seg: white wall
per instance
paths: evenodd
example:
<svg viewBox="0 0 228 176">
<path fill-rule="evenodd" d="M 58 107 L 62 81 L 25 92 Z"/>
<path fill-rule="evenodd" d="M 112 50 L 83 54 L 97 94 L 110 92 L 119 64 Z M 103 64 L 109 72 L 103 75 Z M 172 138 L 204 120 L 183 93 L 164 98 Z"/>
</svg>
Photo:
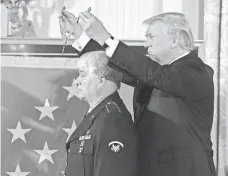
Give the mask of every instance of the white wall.
<svg viewBox="0 0 228 176">
<path fill-rule="evenodd" d="M 200 22 L 199 13 L 202 17 L 203 6 L 201 0 L 136 0 L 37 0 L 29 4 L 29 19 L 35 23 L 37 35 L 40 37 L 47 37 L 56 38 L 60 37 L 59 25 L 56 11 L 56 7 L 63 1 L 68 10 L 72 12 L 76 15 L 81 11 L 85 11 L 88 7 L 92 7 L 92 13 L 99 17 L 112 34 L 120 39 L 133 39 L 140 40 L 144 39 L 144 30 L 140 24 L 146 19 L 152 16 L 163 12 L 174 11 L 180 12 L 184 13 L 189 20 L 190 24 L 192 28 L 195 39 L 199 39 L 199 30 L 202 31 L 202 25 L 200 28 L 200 24 L 202 24 L 202 18 Z M 5 19 L 7 14 L 2 11 L 2 15 Z M 4 26 L 2 25 L 3 30 Z"/>
</svg>

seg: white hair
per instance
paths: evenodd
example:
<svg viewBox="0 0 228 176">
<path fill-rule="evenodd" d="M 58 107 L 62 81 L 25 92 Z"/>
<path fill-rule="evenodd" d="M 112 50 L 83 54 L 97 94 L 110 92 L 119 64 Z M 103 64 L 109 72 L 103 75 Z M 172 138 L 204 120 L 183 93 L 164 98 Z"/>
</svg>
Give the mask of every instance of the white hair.
<svg viewBox="0 0 228 176">
<path fill-rule="evenodd" d="M 121 84 L 122 78 L 122 74 L 108 66 L 109 59 L 105 52 L 103 51 L 92 51 L 94 52 L 89 52 L 82 55 L 78 61 L 77 63 L 78 67 L 81 63 L 85 63 L 87 69 L 92 69 L 93 67 L 93 73 L 99 76 L 103 76 L 108 80 L 116 84 L 119 90 Z"/>
<path fill-rule="evenodd" d="M 154 22 L 158 21 L 162 21 L 167 27 L 167 32 L 175 38 L 179 38 L 179 46 L 184 50 L 191 51 L 195 49 L 196 47 L 194 44 L 194 40 L 190 26 L 188 21 L 185 16 L 181 13 L 174 12 L 171 12 L 167 13 L 163 13 L 156 16 L 150 18 L 144 21 L 143 24 L 149 25 L 147 26 L 153 25 Z"/>
</svg>

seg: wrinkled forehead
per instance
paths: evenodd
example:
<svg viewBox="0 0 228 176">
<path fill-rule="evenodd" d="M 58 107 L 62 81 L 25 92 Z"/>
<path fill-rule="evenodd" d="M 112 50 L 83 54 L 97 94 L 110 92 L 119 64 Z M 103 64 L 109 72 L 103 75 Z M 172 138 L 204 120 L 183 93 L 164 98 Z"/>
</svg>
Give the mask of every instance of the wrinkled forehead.
<svg viewBox="0 0 228 176">
<path fill-rule="evenodd" d="M 76 65 L 76 69 L 80 72 L 85 72 L 92 73 L 94 70 L 95 69 L 94 66 L 92 66 L 88 60 L 89 59 L 81 58 L 77 61 Z"/>
<path fill-rule="evenodd" d="M 80 70 L 78 69 L 84 69 L 88 68 L 88 61 L 86 59 L 80 58 L 79 58 L 76 64 L 76 69 Z"/>
</svg>

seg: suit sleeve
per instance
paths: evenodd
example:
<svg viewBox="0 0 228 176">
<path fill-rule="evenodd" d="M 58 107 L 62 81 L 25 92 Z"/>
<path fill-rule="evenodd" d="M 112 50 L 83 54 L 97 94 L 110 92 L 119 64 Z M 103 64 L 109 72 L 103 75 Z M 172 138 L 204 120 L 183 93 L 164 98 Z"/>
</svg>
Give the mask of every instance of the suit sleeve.
<svg viewBox="0 0 228 176">
<path fill-rule="evenodd" d="M 137 151 L 136 145 L 137 143 L 136 138 L 136 134 L 134 134 L 134 131 L 128 130 L 128 125 L 119 120 L 114 116 L 118 116 L 119 112 L 118 114 L 113 114 L 105 118 L 104 122 L 102 124 L 97 136 L 97 142 L 95 151 L 94 176 L 132 176 L 136 175 L 137 167 L 136 169 L 137 163 L 136 165 L 137 159 Z M 123 116 L 119 118 L 124 118 Z"/>
<path fill-rule="evenodd" d="M 87 44 L 82 50 L 83 51 L 79 52 L 79 56 L 83 55 L 85 53 L 93 51 L 104 51 L 104 48 L 98 43 L 92 39 L 90 39 L 90 40 Z M 109 66 L 114 69 L 123 73 L 122 77 L 122 81 L 123 83 L 134 87 L 136 83 L 136 79 L 131 76 L 126 72 L 123 72 L 125 71 L 118 69 L 120 68 L 115 66 L 117 65 L 109 63 Z"/>
<path fill-rule="evenodd" d="M 135 86 L 137 82 L 137 80 L 135 78 L 130 75 L 129 74 L 127 71 L 125 71 L 116 65 L 111 62 L 108 63 L 108 64 L 111 68 L 116 70 L 117 71 L 121 72 L 122 74 L 122 81 L 123 83 L 133 87 L 135 87 Z"/>
<path fill-rule="evenodd" d="M 187 62 L 185 61 L 181 63 L 161 66 L 161 65 L 142 54 L 132 49 L 120 41 L 113 55 L 110 59 L 110 62 L 118 67 L 119 69 L 145 84 L 149 86 L 154 87 L 158 89 L 178 96 L 190 98 L 196 98 L 203 95 L 204 90 L 207 90 L 207 77 L 208 77 L 205 73 L 203 63 L 198 65 L 192 61 Z"/>
<path fill-rule="evenodd" d="M 95 41 L 91 39 L 90 39 L 88 43 L 79 54 L 80 56 L 84 54 L 85 53 L 95 51 L 104 51 L 104 49 L 100 44 Z"/>
</svg>

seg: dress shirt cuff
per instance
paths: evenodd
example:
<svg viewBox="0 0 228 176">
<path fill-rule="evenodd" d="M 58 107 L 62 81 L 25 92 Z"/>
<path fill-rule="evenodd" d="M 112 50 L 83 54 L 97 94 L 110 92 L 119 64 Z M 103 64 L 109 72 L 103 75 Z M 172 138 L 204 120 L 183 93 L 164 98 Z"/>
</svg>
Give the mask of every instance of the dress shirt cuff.
<svg viewBox="0 0 228 176">
<path fill-rule="evenodd" d="M 111 41 L 113 42 L 109 42 L 107 43 L 109 47 L 108 48 L 107 47 L 105 51 L 107 56 L 110 57 L 112 57 L 119 43 L 119 40 L 115 38 Z"/>
<path fill-rule="evenodd" d="M 72 47 L 79 51 L 80 52 L 83 50 L 90 40 L 90 39 L 86 34 L 84 31 L 81 36 L 76 40 L 75 41 L 72 45 Z"/>
</svg>

